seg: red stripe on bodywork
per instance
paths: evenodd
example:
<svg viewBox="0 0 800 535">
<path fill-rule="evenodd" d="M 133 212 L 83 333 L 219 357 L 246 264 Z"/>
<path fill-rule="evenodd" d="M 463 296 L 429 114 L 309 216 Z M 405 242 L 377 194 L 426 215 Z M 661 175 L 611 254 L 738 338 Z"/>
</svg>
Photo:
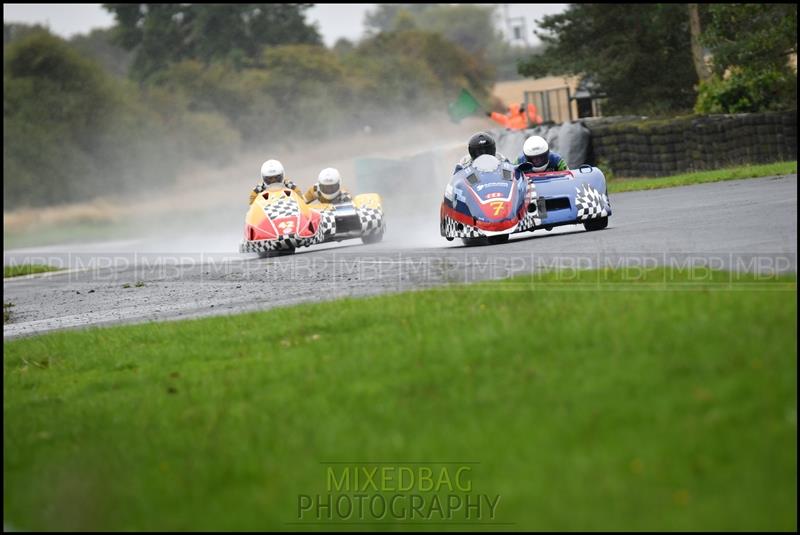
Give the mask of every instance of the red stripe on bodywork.
<svg viewBox="0 0 800 535">
<path fill-rule="evenodd" d="M 549 177 L 557 177 L 568 176 L 573 177 L 574 175 L 572 171 L 566 170 L 568 171 L 555 171 L 535 173 L 523 173 L 526 178 L 531 178 L 533 179 Z"/>
<path fill-rule="evenodd" d="M 449 217 L 454 220 L 477 228 L 481 230 L 493 231 L 493 232 L 505 230 L 512 227 L 518 223 L 518 218 L 516 217 L 510 220 L 493 223 L 489 223 L 475 220 L 473 217 L 458 212 L 445 204 L 442 204 L 442 215 Z"/>
<path fill-rule="evenodd" d="M 447 216 L 454 220 L 471 226 L 475 226 L 476 221 L 473 217 L 463 214 L 450 207 L 443 203 L 442 206 L 442 214 Z"/>
<path fill-rule="evenodd" d="M 482 230 L 493 231 L 493 232 L 506 230 L 512 227 L 518 223 L 516 215 L 513 219 L 500 222 L 492 223 L 478 222 L 477 227 Z"/>
</svg>

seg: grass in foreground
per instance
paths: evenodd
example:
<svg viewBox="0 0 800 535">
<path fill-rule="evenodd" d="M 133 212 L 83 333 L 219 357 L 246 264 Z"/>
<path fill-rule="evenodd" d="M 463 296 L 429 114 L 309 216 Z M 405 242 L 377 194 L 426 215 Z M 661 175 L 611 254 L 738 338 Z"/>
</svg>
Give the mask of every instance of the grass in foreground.
<svg viewBox="0 0 800 535">
<path fill-rule="evenodd" d="M 616 178 L 608 181 L 608 193 L 618 193 L 627 191 L 646 190 L 712 182 L 769 176 L 783 175 L 797 173 L 797 161 L 791 161 L 768 164 L 739 166 L 730 168 L 717 170 L 682 174 L 673 176 L 654 178 L 636 178 L 632 179 Z"/>
<path fill-rule="evenodd" d="M 515 530 L 794 530 L 796 526 L 796 279 L 755 284 L 717 272 L 694 273 L 705 282 L 690 282 L 686 272 L 664 284 L 665 272 L 659 269 L 630 284 L 623 271 L 583 272 L 564 284 L 547 275 L 366 299 L 329 302 L 236 316 L 60 333 L 4 343 L 4 523 L 18 529 L 211 530 L 314 529 L 318 524 L 297 524 L 299 495 L 326 494 L 326 461 L 415 463 L 471 461 L 472 494 L 501 495 L 493 521 Z M 334 522 L 322 528 L 351 530 L 355 525 Z M 365 526 L 374 529 L 397 527 L 389 523 Z M 470 521 L 454 528 L 477 529 Z M 409 493 L 431 496 L 415 486 Z"/>
<path fill-rule="evenodd" d="M 61 268 L 40 264 L 18 264 L 16 265 L 4 266 L 4 278 L 21 276 L 33 274 L 60 270 Z"/>
</svg>

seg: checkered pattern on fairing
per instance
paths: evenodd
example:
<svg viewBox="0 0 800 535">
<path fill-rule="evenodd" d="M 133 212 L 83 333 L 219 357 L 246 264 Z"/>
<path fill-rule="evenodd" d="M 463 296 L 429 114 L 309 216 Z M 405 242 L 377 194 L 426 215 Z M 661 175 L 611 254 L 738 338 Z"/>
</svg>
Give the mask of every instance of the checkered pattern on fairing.
<svg viewBox="0 0 800 535">
<path fill-rule="evenodd" d="M 529 179 L 528 183 L 526 196 L 528 205 L 534 204 L 533 205 L 535 209 L 533 213 L 526 210 L 525 214 L 521 220 L 518 229 L 521 230 L 526 230 L 531 229 L 541 224 L 541 218 L 539 217 L 538 204 L 538 196 L 536 192 L 536 187 L 533 181 Z"/>
<path fill-rule="evenodd" d="M 272 219 L 276 219 L 299 215 L 300 211 L 297 202 L 293 199 L 289 197 L 284 197 L 274 202 L 270 202 L 264 206 L 264 211 L 268 218 Z"/>
<path fill-rule="evenodd" d="M 577 194 L 576 197 L 577 219 L 580 221 L 597 218 L 605 217 L 609 214 L 607 210 L 608 202 L 607 196 L 603 194 L 588 184 L 582 184 L 581 188 L 576 187 Z"/>
<path fill-rule="evenodd" d="M 258 240 L 250 241 L 246 240 L 241 243 L 239 249 L 240 253 L 257 253 L 266 252 L 274 250 L 283 250 L 294 249 L 315 243 L 315 238 L 283 238 L 274 240 Z"/>
<path fill-rule="evenodd" d="M 323 210 L 320 212 L 319 229 L 317 233 L 317 242 L 321 242 L 334 235 L 336 231 L 335 214 L 334 210 Z"/>
<path fill-rule="evenodd" d="M 470 225 L 462 224 L 463 230 L 459 231 L 457 228 L 458 222 L 447 216 L 444 216 L 441 224 L 444 237 L 463 238 L 479 238 L 485 236 L 478 229 Z"/>
<path fill-rule="evenodd" d="M 362 232 L 365 234 L 371 234 L 383 231 L 384 223 L 382 210 L 378 208 L 360 207 L 356 209 L 358 214 L 359 215 L 362 227 Z"/>
</svg>

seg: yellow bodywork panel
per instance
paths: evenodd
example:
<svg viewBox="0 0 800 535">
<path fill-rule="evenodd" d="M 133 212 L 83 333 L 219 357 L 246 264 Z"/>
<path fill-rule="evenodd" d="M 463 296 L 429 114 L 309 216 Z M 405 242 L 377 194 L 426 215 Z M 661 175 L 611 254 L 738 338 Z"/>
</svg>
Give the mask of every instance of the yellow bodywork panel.
<svg viewBox="0 0 800 535">
<path fill-rule="evenodd" d="M 373 193 L 368 193 L 366 194 L 362 194 L 356 195 L 353 199 L 353 203 L 356 207 L 373 208 L 382 209 L 380 195 Z M 314 208 L 320 211 L 333 209 L 334 205 L 326 202 L 327 203 L 317 203 L 313 204 Z"/>
<path fill-rule="evenodd" d="M 334 208 L 334 205 L 329 203 L 315 203 L 310 206 L 304 200 L 302 196 L 295 192 L 284 188 L 266 190 L 269 195 L 267 199 L 264 198 L 264 192 L 258 194 L 253 203 L 251 204 L 246 216 L 246 223 L 257 227 L 266 217 L 264 208 L 269 205 L 287 197 L 286 192 L 290 192 L 289 196 L 296 201 L 303 215 L 310 217 L 310 211 L 313 209 L 319 211 L 330 210 Z M 382 209 L 380 195 L 374 193 L 358 194 L 353 198 L 353 203 L 356 207 L 363 208 L 367 208 Z"/>
<path fill-rule="evenodd" d="M 288 196 L 297 202 L 302 215 L 310 217 L 311 208 L 306 204 L 302 197 L 294 191 L 283 188 L 277 189 L 269 189 L 259 194 L 251 205 L 246 216 L 246 223 L 257 227 L 266 217 L 264 209 L 268 205 L 276 203 L 280 200 L 287 198 L 286 192 L 290 193 Z M 264 198 L 264 192 L 269 194 L 267 199 Z"/>
<path fill-rule="evenodd" d="M 381 199 L 379 195 L 375 193 L 366 193 L 354 196 L 354 205 L 358 207 L 381 209 L 382 207 L 381 203 Z"/>
</svg>

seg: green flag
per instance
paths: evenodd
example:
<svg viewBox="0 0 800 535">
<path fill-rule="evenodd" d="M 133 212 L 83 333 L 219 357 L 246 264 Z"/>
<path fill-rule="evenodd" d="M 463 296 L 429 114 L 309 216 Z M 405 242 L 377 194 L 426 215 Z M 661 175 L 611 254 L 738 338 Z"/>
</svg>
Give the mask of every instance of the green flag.
<svg viewBox="0 0 800 535">
<path fill-rule="evenodd" d="M 448 112 L 452 121 L 457 123 L 466 117 L 471 115 L 480 108 L 480 104 L 478 102 L 466 89 L 462 89 L 456 101 L 452 103 L 448 104 Z"/>
</svg>

